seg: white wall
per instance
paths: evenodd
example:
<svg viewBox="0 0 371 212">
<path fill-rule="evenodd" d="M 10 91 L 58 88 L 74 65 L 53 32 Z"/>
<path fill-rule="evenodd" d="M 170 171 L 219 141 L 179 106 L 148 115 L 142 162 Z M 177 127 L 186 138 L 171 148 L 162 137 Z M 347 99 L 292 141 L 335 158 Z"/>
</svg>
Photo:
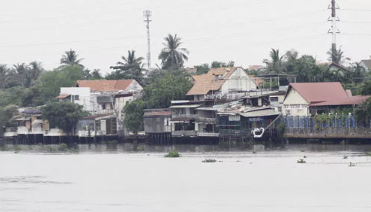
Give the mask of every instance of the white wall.
<svg viewBox="0 0 371 212">
<path fill-rule="evenodd" d="M 247 73 L 241 68 L 236 69 L 233 73 L 226 81 L 223 85 L 221 89 L 223 95 L 229 93 L 230 90 L 232 89 L 248 91 L 249 90 L 256 90 L 256 86 L 257 87 L 253 79 L 249 77 Z"/>
<path fill-rule="evenodd" d="M 60 94 L 78 95 L 79 96 L 79 100 L 74 100 L 74 103 L 81 105 L 85 108 L 83 109 L 89 111 L 93 110 L 94 106 L 94 98 L 93 100 L 90 91 L 91 93 L 91 91 L 89 87 L 64 87 L 60 88 Z M 71 99 L 73 98 L 72 96 Z M 96 98 L 95 101 L 96 103 Z"/>
<path fill-rule="evenodd" d="M 287 96 L 283 103 L 282 110 L 282 114 L 285 115 L 303 116 L 308 116 L 309 114 L 309 109 L 308 104 L 309 104 L 296 90 L 292 88 L 287 95 Z"/>
<path fill-rule="evenodd" d="M 127 88 L 126 91 L 142 91 L 143 89 L 143 88 L 137 81 L 133 81 Z"/>
</svg>

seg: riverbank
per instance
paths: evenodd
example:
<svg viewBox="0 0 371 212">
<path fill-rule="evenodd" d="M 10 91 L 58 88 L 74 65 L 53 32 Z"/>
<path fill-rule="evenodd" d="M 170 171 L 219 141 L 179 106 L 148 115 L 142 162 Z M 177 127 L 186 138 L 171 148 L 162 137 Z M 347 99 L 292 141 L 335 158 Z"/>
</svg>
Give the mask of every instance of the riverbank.
<svg viewBox="0 0 371 212">
<path fill-rule="evenodd" d="M 0 146 L 0 151 L 10 152 L 45 153 L 74 153 L 72 154 L 81 153 L 119 153 L 138 152 L 149 153 L 153 152 L 164 153 L 172 151 L 201 153 L 206 152 L 256 152 L 283 151 L 281 152 L 289 151 L 312 152 L 339 152 L 343 151 L 358 152 L 371 152 L 371 145 L 346 145 L 312 144 L 297 144 L 287 145 L 283 148 L 275 148 L 269 149 L 261 145 L 257 145 L 250 147 L 235 145 L 191 145 L 187 144 L 183 145 L 159 146 L 139 144 L 136 151 L 133 144 L 129 143 L 123 144 L 98 144 L 96 145 L 80 144 L 69 147 L 63 144 L 57 145 L 20 145 L 4 144 Z"/>
</svg>

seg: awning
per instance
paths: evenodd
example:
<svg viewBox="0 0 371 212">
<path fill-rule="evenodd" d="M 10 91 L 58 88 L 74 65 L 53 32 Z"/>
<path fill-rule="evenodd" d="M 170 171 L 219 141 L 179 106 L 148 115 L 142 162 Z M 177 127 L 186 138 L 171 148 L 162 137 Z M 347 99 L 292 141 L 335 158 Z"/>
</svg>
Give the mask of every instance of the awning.
<svg viewBox="0 0 371 212">
<path fill-rule="evenodd" d="M 63 99 L 67 98 L 71 96 L 70 94 L 62 94 L 56 97 L 58 99 Z"/>
<path fill-rule="evenodd" d="M 240 115 L 247 118 L 252 117 L 259 117 L 274 116 L 279 115 L 279 113 L 273 110 L 257 110 L 259 111 L 254 111 L 246 113 L 241 113 Z"/>
<path fill-rule="evenodd" d="M 169 107 L 171 108 L 196 108 L 202 106 L 200 105 L 175 105 L 173 106 Z"/>
<path fill-rule="evenodd" d="M 218 111 L 218 108 L 210 107 L 199 107 L 201 108 L 197 108 L 196 110 L 211 111 Z"/>
</svg>

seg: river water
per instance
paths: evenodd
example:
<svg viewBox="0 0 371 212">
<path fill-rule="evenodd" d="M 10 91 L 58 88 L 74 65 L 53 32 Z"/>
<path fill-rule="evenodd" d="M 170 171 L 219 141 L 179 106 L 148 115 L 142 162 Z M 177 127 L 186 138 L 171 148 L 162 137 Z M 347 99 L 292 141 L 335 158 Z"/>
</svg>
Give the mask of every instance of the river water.
<svg viewBox="0 0 371 212">
<path fill-rule="evenodd" d="M 203 212 L 268 211 L 303 212 L 324 211 L 328 212 L 371 211 L 371 157 L 360 157 L 355 154 L 343 153 L 270 152 L 257 154 L 229 153 L 185 154 L 180 158 L 164 158 L 162 154 L 95 154 L 61 155 L 23 154 L 0 153 L 0 211 L 58 211 L 85 211 L 100 212 L 120 211 L 141 212 L 154 211 L 158 212 L 177 211 Z M 214 158 L 224 162 L 212 163 L 201 163 L 205 158 Z M 306 155 L 307 164 L 298 164 L 296 160 Z M 357 163 L 355 167 L 348 167 L 349 162 Z M 347 160 L 343 159 L 343 155 L 351 155 Z"/>
</svg>

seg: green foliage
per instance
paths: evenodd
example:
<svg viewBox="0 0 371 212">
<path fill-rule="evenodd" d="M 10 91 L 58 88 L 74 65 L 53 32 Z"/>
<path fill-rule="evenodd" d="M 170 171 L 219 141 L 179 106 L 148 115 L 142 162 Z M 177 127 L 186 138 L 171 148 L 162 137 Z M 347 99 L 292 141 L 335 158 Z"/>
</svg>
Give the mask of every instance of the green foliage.
<svg viewBox="0 0 371 212">
<path fill-rule="evenodd" d="M 209 65 L 207 63 L 203 63 L 205 64 L 202 64 L 194 67 L 198 69 L 197 70 L 196 75 L 201 75 L 207 73 L 210 69 Z"/>
<path fill-rule="evenodd" d="M 181 48 L 182 43 L 180 38 L 175 34 L 174 36 L 170 34 L 168 36 L 164 38 L 163 48 L 158 58 L 160 60 L 161 60 L 162 69 L 180 69 L 184 67 L 184 62 L 188 60 L 189 51 L 185 48 Z"/>
<path fill-rule="evenodd" d="M 363 124 L 363 126 L 367 126 L 369 121 L 371 118 L 371 98 L 368 98 L 367 100 L 359 105 L 356 110 L 355 113 L 357 120 L 361 121 Z"/>
<path fill-rule="evenodd" d="M 145 107 L 145 103 L 141 100 L 136 100 L 138 101 L 133 101 L 126 104 L 123 110 L 124 114 L 125 112 L 124 125 L 127 129 L 135 134 L 139 133 L 137 132 L 142 128 L 143 116 L 143 111 Z"/>
<path fill-rule="evenodd" d="M 57 149 L 52 146 L 45 145 L 47 146 L 43 146 L 43 150 L 49 153 L 53 153 L 57 152 Z"/>
<path fill-rule="evenodd" d="M 13 116 L 13 114 L 17 112 L 17 106 L 11 105 L 4 108 L 1 108 L 0 106 L 0 137 L 4 132 L 4 128 L 2 127 L 6 127 Z"/>
<path fill-rule="evenodd" d="M 206 163 L 215 163 L 218 161 L 214 159 L 206 159 L 201 162 Z"/>
<path fill-rule="evenodd" d="M 0 90 L 0 107 L 4 107 L 10 105 L 14 105 L 21 106 L 22 102 L 22 96 L 24 95 L 25 91 L 26 90 L 22 87 L 18 86 L 17 87 L 13 87 L 6 89 Z"/>
<path fill-rule="evenodd" d="M 233 61 L 229 61 L 228 63 L 217 61 L 213 61 L 211 64 L 211 68 L 215 68 L 228 67 L 234 67 L 235 62 Z"/>
<path fill-rule="evenodd" d="M 37 106 L 45 104 L 50 101 L 55 100 L 55 97 L 59 95 L 60 89 L 62 87 L 74 87 L 77 80 L 85 79 L 84 74 L 83 68 L 76 66 L 65 66 L 65 68 L 58 70 L 44 72 L 39 79 L 34 87 L 32 87 L 26 90 L 22 100 L 23 106 Z"/>
<path fill-rule="evenodd" d="M 180 157 L 180 156 L 179 152 L 175 151 L 170 151 L 169 153 L 165 155 L 165 157 L 172 158 L 176 158 Z"/>
<path fill-rule="evenodd" d="M 298 161 L 297 159 L 297 163 L 305 163 L 307 162 L 303 159 L 299 159 Z"/>
<path fill-rule="evenodd" d="M 65 143 L 61 143 L 58 147 L 58 151 L 63 152 L 69 151 L 68 150 L 69 148 L 68 147 Z"/>
<path fill-rule="evenodd" d="M 271 49 L 270 55 L 270 59 L 267 59 L 263 60 L 263 63 L 266 64 L 267 68 L 269 72 L 277 73 L 278 74 L 284 71 L 283 62 L 283 56 L 280 56 L 279 50 Z"/>
<path fill-rule="evenodd" d="M 14 151 L 17 153 L 21 151 L 22 150 L 20 146 L 16 145 L 14 147 Z"/>
<path fill-rule="evenodd" d="M 42 108 L 42 115 L 43 119 L 48 120 L 50 124 L 51 127 L 57 127 L 61 129 L 65 132 L 68 133 L 72 132 L 72 130 L 76 125 L 79 119 L 87 115 L 87 113 L 83 111 L 83 106 L 71 103 L 72 102 L 53 102 L 46 105 L 46 106 Z"/>
<path fill-rule="evenodd" d="M 128 55 L 127 57 L 123 56 L 121 57 L 124 62 L 118 61 L 120 62 L 117 62 L 116 66 L 111 66 L 110 68 L 116 70 L 112 73 L 110 74 L 105 78 L 110 79 L 134 79 L 140 83 L 141 85 L 143 78 L 143 71 L 145 71 L 144 66 L 145 65 L 141 62 L 145 59 L 142 57 L 137 58 L 135 55 L 135 50 L 131 50 L 133 51 L 128 51 Z"/>
<path fill-rule="evenodd" d="M 62 57 L 60 61 L 61 65 L 61 66 L 58 68 L 63 69 L 67 67 L 78 67 L 83 69 L 84 67 L 81 63 L 84 59 L 82 58 L 78 59 L 78 55 L 74 50 L 70 49 L 68 52 L 67 50 L 63 56 L 62 54 Z"/>
<path fill-rule="evenodd" d="M 284 122 L 281 122 L 278 126 L 277 128 L 278 134 L 280 137 L 284 137 L 283 136 L 285 132 L 286 126 Z"/>
<path fill-rule="evenodd" d="M 147 108 L 166 108 L 170 106 L 172 100 L 177 100 L 184 99 L 185 95 L 190 89 L 193 85 L 185 76 L 185 74 L 176 75 L 174 74 L 165 73 L 163 77 L 158 78 L 151 84 L 144 88 L 142 100 L 146 102 L 145 103 Z"/>
</svg>

